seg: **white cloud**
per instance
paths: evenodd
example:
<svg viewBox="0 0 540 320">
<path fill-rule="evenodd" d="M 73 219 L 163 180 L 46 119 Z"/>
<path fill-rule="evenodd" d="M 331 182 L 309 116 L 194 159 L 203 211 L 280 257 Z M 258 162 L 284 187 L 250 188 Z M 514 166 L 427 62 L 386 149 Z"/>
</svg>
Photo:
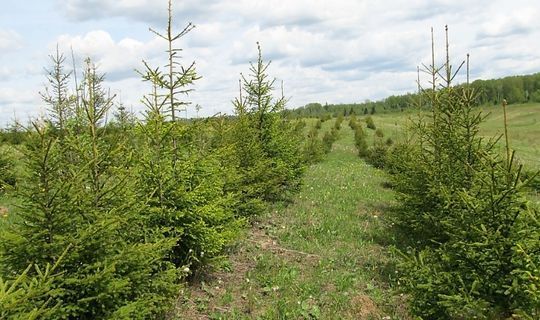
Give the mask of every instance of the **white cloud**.
<svg viewBox="0 0 540 320">
<path fill-rule="evenodd" d="M 133 20 L 149 22 L 153 22 L 164 23 L 167 15 L 167 1 L 143 0 L 57 0 L 57 6 L 64 11 L 69 19 L 76 20 L 91 20 L 115 17 L 124 17 Z M 174 12 L 187 16 L 192 16 L 197 15 L 211 7 L 214 2 L 219 2 L 215 0 L 184 0 L 180 1 L 174 1 Z"/>
<path fill-rule="evenodd" d="M 140 69 L 142 65 L 142 59 L 152 59 L 159 52 L 165 50 L 165 46 L 155 38 L 150 41 L 145 43 L 131 38 L 125 38 L 115 42 L 108 32 L 101 30 L 95 30 L 82 35 L 73 36 L 69 35 L 61 35 L 55 42 L 50 44 L 50 51 L 58 44 L 61 51 L 65 53 L 71 53 L 71 48 L 80 61 L 89 58 L 97 65 L 101 72 L 106 73 L 109 80 L 119 80 L 129 78 L 137 77 L 136 69 Z"/>
<path fill-rule="evenodd" d="M 22 38 L 20 34 L 13 30 L 10 30 L 0 29 L 0 53 L 15 50 L 22 48 L 22 44 L 23 42 Z"/>
<path fill-rule="evenodd" d="M 7 67 L 8 66 L 0 66 L 0 82 L 7 81 L 13 76 L 13 71 L 12 69 Z"/>
<path fill-rule="evenodd" d="M 34 101 L 33 97 L 35 96 L 35 93 L 31 92 L 27 89 L 28 90 L 21 90 L 13 88 L 0 88 L 0 104 L 26 103 L 29 103 Z"/>
<path fill-rule="evenodd" d="M 28 119 L 37 117 L 43 110 L 42 106 L 41 106 L 38 93 L 31 88 L 12 88 L 0 87 L 0 126 L 4 126 L 15 119 L 24 123 Z"/>
<path fill-rule="evenodd" d="M 239 74 L 249 72 L 248 62 L 256 59 L 256 41 L 261 42 L 264 58 L 273 60 L 269 70 L 270 75 L 284 81 L 286 95 L 292 96 L 290 106 L 299 106 L 309 102 L 354 102 L 379 99 L 389 95 L 415 90 L 416 65 L 430 62 L 430 27 L 434 26 L 437 61 L 441 62 L 444 55 L 444 24 L 450 27 L 450 49 L 454 64 L 459 64 L 467 52 L 471 54 L 472 76 L 487 78 L 540 71 L 540 22 L 536 19 L 540 14 L 540 4 L 535 0 L 494 1 L 480 0 L 472 3 L 467 0 L 395 0 L 391 1 L 321 0 L 184 0 L 174 1 L 175 27 L 181 29 L 190 20 L 198 26 L 178 43 L 186 65 L 195 60 L 198 72 L 203 78 L 197 82 L 188 99 L 203 106 L 203 114 L 232 110 L 231 101 L 237 93 Z M 136 108 L 143 93 L 147 90 L 133 69 L 142 67 L 141 60 L 145 59 L 154 66 L 165 65 L 164 43 L 140 26 L 146 25 L 158 29 L 166 24 L 167 0 L 58 0 L 57 5 L 65 15 L 64 25 L 85 26 L 77 30 L 64 30 L 64 35 L 51 35 L 49 51 L 54 51 L 57 41 L 68 55 L 71 46 L 79 58 L 91 57 L 108 77 L 112 90 L 122 93 L 122 101 Z M 8 75 L 14 70 L 27 68 L 29 79 L 24 87 L 34 82 L 38 92 L 44 80 L 36 81 L 37 68 L 17 65 L 0 67 L 0 75 Z M 22 39 L 14 35 L 15 31 L 0 31 L 0 49 L 7 33 L 11 35 L 9 48 Z M 22 81 L 21 76 L 4 79 L 3 84 L 8 86 L 14 81 Z"/>
</svg>

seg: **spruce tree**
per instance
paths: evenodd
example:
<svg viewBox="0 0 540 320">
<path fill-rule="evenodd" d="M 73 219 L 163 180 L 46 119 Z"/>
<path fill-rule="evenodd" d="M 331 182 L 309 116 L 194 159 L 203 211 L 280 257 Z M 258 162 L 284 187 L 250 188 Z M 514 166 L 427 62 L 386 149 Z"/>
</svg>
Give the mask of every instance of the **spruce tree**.
<svg viewBox="0 0 540 320">
<path fill-rule="evenodd" d="M 261 199 L 265 201 L 285 200 L 295 191 L 299 188 L 303 167 L 299 136 L 290 122 L 281 117 L 287 100 L 282 94 L 280 98 L 274 98 L 272 94 L 274 87 L 275 79 L 271 79 L 267 74 L 267 70 L 270 64 L 263 61 L 260 46 L 257 42 L 258 54 L 256 63 L 251 63 L 249 77 L 242 76 L 242 88 L 240 97 L 236 98 L 234 102 L 236 114 L 238 118 L 234 131 L 234 139 L 241 169 L 245 170 L 242 184 L 247 187 L 242 193 L 249 199 Z"/>
<path fill-rule="evenodd" d="M 74 110 L 74 97 L 68 93 L 71 75 L 73 73 L 65 71 L 65 57 L 59 50 L 58 45 L 55 54 L 49 56 L 52 63 L 51 69 L 46 69 L 48 85 L 45 89 L 45 91 L 40 93 L 42 99 L 48 106 L 49 114 L 55 127 L 61 132 L 66 129 L 67 121 L 73 116 Z"/>
<path fill-rule="evenodd" d="M 1 251 L 3 274 L 20 274 L 29 264 L 46 265 L 55 263 L 66 250 L 65 256 L 57 265 L 57 270 L 61 275 L 53 280 L 53 287 L 57 289 L 50 297 L 52 305 L 58 304 L 48 319 L 74 319 L 141 318 L 156 316 L 165 312 L 175 289 L 176 270 L 161 261 L 173 245 L 168 241 L 146 235 L 141 228 L 142 215 L 133 195 L 134 187 L 130 178 L 129 162 L 131 157 L 105 138 L 107 132 L 103 126 L 107 112 L 113 102 L 102 87 L 103 76 L 98 74 L 94 66 L 88 60 L 83 78 L 81 101 L 82 114 L 87 118 L 74 126 L 77 130 L 68 129 L 61 138 L 54 134 L 49 121 L 34 121 L 32 138 L 28 145 L 27 164 L 29 176 L 20 189 L 19 197 L 23 203 L 17 220 L 2 236 Z M 71 155 L 70 162 L 66 161 L 65 152 Z"/>
<path fill-rule="evenodd" d="M 242 223 L 234 214 L 235 199 L 233 194 L 227 192 L 225 186 L 227 173 L 221 171 L 221 156 L 208 149 L 201 149 L 197 138 L 201 129 L 198 124 L 191 125 L 178 119 L 178 111 L 190 104 L 184 98 L 192 90 L 191 86 L 199 77 L 196 72 L 194 62 L 187 67 L 181 65 L 179 54 L 182 50 L 174 46 L 176 41 L 188 34 L 194 27 L 190 22 L 179 34 L 172 31 L 172 4 L 169 0 L 168 21 L 165 34 L 152 30 L 157 36 L 165 40 L 168 46 L 167 55 L 167 63 L 163 71 L 159 68 L 153 68 L 145 62 L 145 71 L 140 73 L 144 80 L 150 83 L 153 91 L 142 99 L 146 107 L 144 123 L 139 126 L 142 138 L 140 156 L 138 161 L 139 197 L 146 199 L 144 206 L 147 213 L 147 227 L 160 233 L 168 239 L 174 239 L 175 244 L 169 255 L 170 261 L 183 270 L 192 270 L 205 265 L 221 256 L 224 248 L 234 240 Z"/>
<path fill-rule="evenodd" d="M 21 273 L 15 276 L 13 280 L 5 279 L 0 275 L 0 319 L 45 319 L 53 317 L 55 310 L 60 306 L 52 303 L 53 298 L 58 292 L 54 287 L 54 280 L 61 275 L 54 272 L 66 252 L 66 250 L 59 258 L 55 265 L 46 265 L 44 269 L 36 265 L 30 265 Z M 28 275 L 33 270 L 34 275 Z"/>
<path fill-rule="evenodd" d="M 412 310 L 423 318 L 438 319 L 488 319 L 507 318 L 516 313 L 525 318 L 538 318 L 539 292 L 537 288 L 539 258 L 535 254 L 540 246 L 536 230 L 538 223 L 538 211 L 524 200 L 523 188 L 529 182 L 521 177 L 522 168 L 516 163 L 507 141 L 506 146 L 507 154 L 502 158 L 495 146 L 497 140 L 486 140 L 479 135 L 483 115 L 472 107 L 478 93 L 468 85 L 454 86 L 453 80 L 460 68 L 454 69 L 450 63 L 447 37 L 446 48 L 446 60 L 442 67 L 435 67 L 434 58 L 427 70 L 432 76 L 432 87 L 424 91 L 423 98 L 430 103 L 431 114 L 428 120 L 420 119 L 414 127 L 415 139 L 405 148 L 398 149 L 402 154 L 392 168 L 398 172 L 394 181 L 400 202 L 393 222 L 406 231 L 407 238 L 412 240 L 401 264 L 401 283 L 410 293 Z M 525 284 L 525 273 L 534 284 L 530 286 Z"/>
</svg>

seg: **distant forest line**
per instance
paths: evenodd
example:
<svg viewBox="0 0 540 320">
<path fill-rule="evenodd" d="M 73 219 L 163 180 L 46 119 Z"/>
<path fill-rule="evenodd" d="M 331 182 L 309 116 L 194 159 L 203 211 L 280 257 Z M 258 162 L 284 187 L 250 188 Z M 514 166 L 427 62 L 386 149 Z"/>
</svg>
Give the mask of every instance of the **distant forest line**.
<svg viewBox="0 0 540 320">
<path fill-rule="evenodd" d="M 488 80 L 476 80 L 469 85 L 479 93 L 476 99 L 476 105 L 499 105 L 504 98 L 509 104 L 526 103 L 533 102 L 540 103 L 540 73 L 536 73 L 529 75 L 520 75 Z M 418 106 L 418 93 L 408 93 L 401 95 L 393 95 L 378 101 L 367 101 L 358 103 L 338 104 L 331 104 L 311 103 L 299 108 L 283 111 L 292 117 L 317 117 L 321 115 L 328 114 L 335 116 L 341 114 L 345 116 L 352 114 L 358 115 L 402 111 L 413 106 Z"/>
</svg>

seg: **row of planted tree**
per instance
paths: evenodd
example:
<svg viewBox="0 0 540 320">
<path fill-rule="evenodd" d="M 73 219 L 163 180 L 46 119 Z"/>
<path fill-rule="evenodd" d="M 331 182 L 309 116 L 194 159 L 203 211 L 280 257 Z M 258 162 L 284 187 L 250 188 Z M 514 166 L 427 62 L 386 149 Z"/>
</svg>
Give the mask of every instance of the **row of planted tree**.
<svg viewBox="0 0 540 320">
<path fill-rule="evenodd" d="M 179 111 L 186 106 L 184 99 L 198 77 L 193 66 L 181 67 L 174 42 L 191 30 L 191 25 L 175 36 L 171 31 L 170 10 L 168 30 L 162 37 L 169 43 L 168 64 L 163 68 L 154 68 L 147 64 L 141 74 L 151 90 L 143 99 L 146 109 L 142 122 L 130 117 L 121 109 L 116 122 L 106 123 L 115 101 L 103 86 L 103 78 L 91 61 L 87 61 L 82 77 L 74 93 L 69 90 L 76 74 L 65 71 L 63 54 L 52 55 L 53 64 L 48 76 L 49 86 L 42 96 L 49 106 L 50 116 L 36 121 L 24 132 L 20 152 L 24 152 L 24 176 L 19 177 L 13 194 L 21 205 L 16 215 L 0 235 L 0 318 L 33 319 L 134 319 L 163 318 L 177 297 L 180 283 L 200 268 L 213 264 L 223 257 L 224 250 L 235 241 L 251 216 L 260 213 L 269 203 L 287 200 L 299 188 L 304 168 L 311 156 L 302 144 L 302 125 L 289 122 L 281 114 L 287 99 L 272 97 L 273 81 L 267 74 L 268 65 L 263 62 L 260 52 L 256 63 L 251 64 L 250 76 L 243 78 L 240 96 L 234 100 L 236 115 L 189 121 L 178 118 Z"/>
<path fill-rule="evenodd" d="M 420 116 L 412 122 L 406 138 L 396 144 L 384 143 L 381 134 L 377 135 L 372 146 L 368 146 L 366 136 L 358 122 L 351 120 L 359 155 L 374 165 L 390 172 L 392 188 L 397 192 L 398 204 L 389 211 L 387 224 L 394 236 L 398 256 L 396 284 L 409 295 L 409 304 L 414 313 L 424 319 L 538 319 L 540 315 L 540 213 L 538 207 L 527 200 L 527 194 L 538 180 L 538 173 L 527 172 L 516 160 L 507 139 L 507 125 L 505 117 L 505 135 L 486 140 L 479 133 L 484 116 L 473 107 L 480 92 L 472 85 L 453 86 L 451 81 L 455 75 L 447 58 L 446 63 L 440 68 L 435 67 L 434 61 L 426 70 L 433 75 L 432 90 L 424 90 L 420 98 L 431 106 L 431 112 Z M 502 142 L 506 151 L 503 156 L 494 146 Z"/>
</svg>

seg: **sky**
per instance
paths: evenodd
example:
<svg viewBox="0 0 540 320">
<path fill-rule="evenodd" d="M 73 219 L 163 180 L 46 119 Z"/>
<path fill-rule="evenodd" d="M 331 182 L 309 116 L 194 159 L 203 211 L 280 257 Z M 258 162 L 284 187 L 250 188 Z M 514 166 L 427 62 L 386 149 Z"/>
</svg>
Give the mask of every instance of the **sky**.
<svg viewBox="0 0 540 320">
<path fill-rule="evenodd" d="M 240 73 L 249 74 L 249 61 L 255 61 L 257 56 L 257 40 L 261 45 L 264 60 L 272 61 L 267 73 L 283 84 L 285 96 L 289 98 L 288 108 L 295 108 L 312 102 L 329 103 L 351 103 L 382 99 L 390 95 L 416 91 L 417 65 L 430 63 L 431 50 L 430 29 L 434 28 L 436 61 L 441 64 L 444 59 L 444 26 L 449 25 L 450 53 L 453 65 L 458 65 L 470 53 L 471 79 L 486 79 L 540 72 L 540 2 L 536 0 L 479 0 L 475 1 L 417 0 L 331 0 L 173 0 L 175 29 L 179 31 L 190 21 L 197 27 L 178 42 L 185 66 L 194 62 L 200 76 L 186 100 L 192 103 L 188 110 L 188 116 L 195 116 L 195 104 L 201 105 L 200 116 L 232 112 L 232 100 L 237 96 Z M 143 59 L 155 67 L 166 64 L 165 43 L 149 31 L 149 27 L 159 31 L 164 30 L 167 20 L 167 0 L 0 0 L 0 125 L 4 126 L 15 119 L 22 121 L 43 114 L 46 107 L 39 97 L 46 87 L 46 68 L 51 65 L 49 55 L 54 53 L 57 47 L 69 57 L 67 68 L 72 69 L 71 48 L 75 57 L 75 67 L 79 73 L 84 59 L 90 57 L 106 76 L 106 86 L 117 96 L 116 101 L 139 114 L 142 110 L 140 99 L 151 89 L 134 70 L 143 70 Z M 457 81 L 464 81 L 462 75 Z"/>
</svg>

